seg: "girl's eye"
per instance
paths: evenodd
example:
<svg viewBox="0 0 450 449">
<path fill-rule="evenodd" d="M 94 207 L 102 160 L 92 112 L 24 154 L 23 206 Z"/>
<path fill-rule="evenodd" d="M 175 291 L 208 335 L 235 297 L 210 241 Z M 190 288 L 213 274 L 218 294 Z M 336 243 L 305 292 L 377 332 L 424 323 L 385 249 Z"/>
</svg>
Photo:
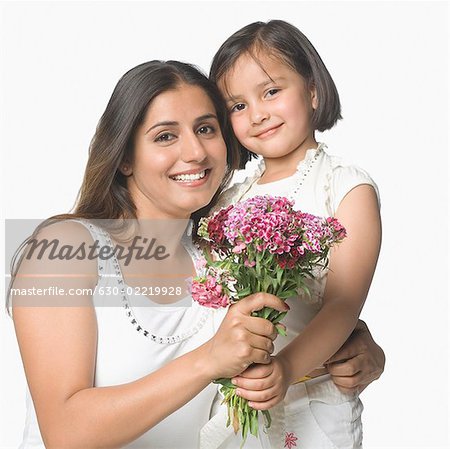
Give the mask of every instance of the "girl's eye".
<svg viewBox="0 0 450 449">
<path fill-rule="evenodd" d="M 266 98 L 267 96 L 269 97 L 273 96 L 281 90 L 277 88 L 273 88 L 269 90 L 266 93 Z"/>
<path fill-rule="evenodd" d="M 235 105 L 231 108 L 231 112 L 235 112 L 242 111 L 244 108 L 245 110 L 245 104 L 241 103 L 239 103 Z"/>
<path fill-rule="evenodd" d="M 168 142 L 172 141 L 175 137 L 173 134 L 169 133 L 165 132 L 167 133 L 163 133 L 156 137 L 155 142 Z"/>
<path fill-rule="evenodd" d="M 196 131 L 200 134 L 211 134 L 215 132 L 215 128 L 213 126 L 209 125 L 203 125 Z"/>
</svg>

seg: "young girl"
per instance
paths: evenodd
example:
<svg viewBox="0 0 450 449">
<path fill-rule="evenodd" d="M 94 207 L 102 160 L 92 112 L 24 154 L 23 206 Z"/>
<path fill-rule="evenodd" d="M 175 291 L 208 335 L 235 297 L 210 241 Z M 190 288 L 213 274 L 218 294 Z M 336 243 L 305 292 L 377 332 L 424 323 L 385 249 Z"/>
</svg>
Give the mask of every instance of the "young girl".
<svg viewBox="0 0 450 449">
<path fill-rule="evenodd" d="M 255 173 L 223 195 L 220 207 L 258 195 L 284 196 L 294 201 L 297 209 L 321 216 L 334 216 L 346 227 L 348 236 L 331 254 L 329 270 L 320 272 L 309 284 L 311 295 L 287 300 L 291 309 L 284 321 L 289 337 L 277 339 L 272 365 L 255 365 L 234 379 L 239 395 L 249 400 L 252 407 L 260 410 L 271 409 L 273 421 L 268 434 L 269 441 L 262 441 L 263 447 L 315 449 L 324 448 L 360 448 L 362 443 L 361 415 L 362 406 L 357 396 L 344 394 L 334 385 L 327 373 L 326 362 L 344 342 L 355 327 L 369 289 L 380 249 L 381 233 L 377 187 L 366 172 L 327 153 L 325 145 L 316 141 L 314 132 L 331 129 L 341 117 L 339 97 L 334 82 L 314 47 L 298 29 L 283 21 L 274 20 L 267 23 L 257 22 L 243 28 L 226 40 L 213 59 L 210 76 L 219 86 L 227 102 L 234 132 L 250 159 L 251 152 L 264 157 Z M 237 441 L 232 440 L 229 447 L 237 447 Z M 256 444 L 250 440 L 248 446 Z"/>
</svg>

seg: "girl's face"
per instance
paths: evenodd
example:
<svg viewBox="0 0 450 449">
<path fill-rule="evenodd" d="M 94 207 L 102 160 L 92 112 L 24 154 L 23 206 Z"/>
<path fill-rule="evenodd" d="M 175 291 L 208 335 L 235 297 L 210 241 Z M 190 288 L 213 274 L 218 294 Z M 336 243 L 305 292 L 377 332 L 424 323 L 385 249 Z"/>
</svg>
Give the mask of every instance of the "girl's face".
<svg viewBox="0 0 450 449">
<path fill-rule="evenodd" d="M 138 218 L 188 218 L 192 213 L 208 204 L 220 185 L 226 171 L 226 149 L 213 103 L 201 87 L 182 84 L 175 89 L 162 93 L 151 102 L 142 124 L 137 130 L 134 141 L 134 156 L 130 164 L 123 164 L 121 170 L 127 177 L 129 190 L 137 209 Z"/>
<path fill-rule="evenodd" d="M 313 111 L 317 106 L 316 94 L 315 89 L 308 89 L 304 80 L 298 73 L 281 60 L 264 54 L 258 54 L 258 61 L 246 54 L 239 57 L 234 66 L 219 82 L 219 86 L 227 102 L 229 108 L 232 125 L 237 138 L 244 147 L 266 158 L 278 158 L 299 153 L 315 146 L 314 133 L 311 127 L 311 118 Z"/>
</svg>

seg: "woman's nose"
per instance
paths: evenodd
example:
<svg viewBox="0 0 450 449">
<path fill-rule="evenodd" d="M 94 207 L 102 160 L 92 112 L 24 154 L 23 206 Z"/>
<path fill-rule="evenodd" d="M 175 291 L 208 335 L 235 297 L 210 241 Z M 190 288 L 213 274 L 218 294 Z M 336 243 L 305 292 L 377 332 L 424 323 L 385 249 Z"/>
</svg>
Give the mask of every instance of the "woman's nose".
<svg viewBox="0 0 450 449">
<path fill-rule="evenodd" d="M 185 134 L 182 144 L 181 157 L 184 162 L 201 162 L 206 159 L 207 155 L 206 151 L 200 138 L 195 132 Z"/>
</svg>

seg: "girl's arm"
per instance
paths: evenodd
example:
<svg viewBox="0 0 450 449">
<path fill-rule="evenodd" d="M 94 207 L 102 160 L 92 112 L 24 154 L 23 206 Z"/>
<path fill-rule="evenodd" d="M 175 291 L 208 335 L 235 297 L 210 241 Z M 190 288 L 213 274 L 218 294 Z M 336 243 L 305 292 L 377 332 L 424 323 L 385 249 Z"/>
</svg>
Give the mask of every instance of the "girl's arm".
<svg viewBox="0 0 450 449">
<path fill-rule="evenodd" d="M 34 403 L 43 440 L 47 448 L 116 448 L 131 442 L 192 399 L 215 378 L 236 375 L 255 359 L 262 363 L 269 363 L 275 334 L 273 326 L 265 320 L 250 317 L 251 311 L 266 305 L 286 311 L 281 300 L 270 295 L 254 295 L 249 301 L 232 307 L 214 338 L 197 349 L 174 360 L 159 370 L 126 384 L 104 387 L 94 387 L 97 335 L 97 325 L 95 311 L 88 296 L 76 298 L 77 303 L 67 303 L 67 297 L 28 298 L 20 305 L 13 305 L 13 318 L 27 380 Z M 35 259 L 22 263 L 20 274 L 33 274 L 34 278 L 20 276 L 13 287 L 22 288 L 32 287 L 47 288 L 51 287 L 91 289 L 95 286 L 96 272 L 96 261 L 64 261 L 45 261 Z M 82 240 L 73 236 L 80 231 L 72 228 L 78 224 L 71 223 L 64 243 L 78 247 Z M 55 305 L 43 304 L 44 301 L 55 301 Z M 69 277 L 63 273 L 72 273 Z"/>
<path fill-rule="evenodd" d="M 275 356 L 269 375 L 268 368 L 260 367 L 258 374 L 264 371 L 264 379 L 245 379 L 241 377 L 236 379 L 242 396 L 251 401 L 254 408 L 267 409 L 282 400 L 289 385 L 300 379 L 327 361 L 345 342 L 355 327 L 370 286 L 378 258 L 381 241 L 381 223 L 376 193 L 370 185 L 360 185 L 351 190 L 341 202 L 335 216 L 346 227 L 348 237 L 340 244 L 332 249 L 327 282 L 323 300 L 323 307 L 301 334 Z"/>
</svg>

